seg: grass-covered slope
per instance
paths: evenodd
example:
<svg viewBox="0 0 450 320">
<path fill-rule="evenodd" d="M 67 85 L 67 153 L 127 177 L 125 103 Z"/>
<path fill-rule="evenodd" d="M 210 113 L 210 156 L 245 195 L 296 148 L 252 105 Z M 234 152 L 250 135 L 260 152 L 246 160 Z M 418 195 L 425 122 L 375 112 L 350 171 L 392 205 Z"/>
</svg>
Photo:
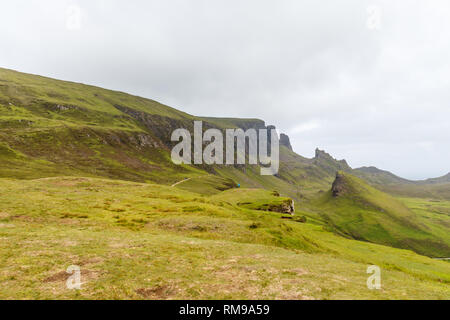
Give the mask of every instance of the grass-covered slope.
<svg viewBox="0 0 450 320">
<path fill-rule="evenodd" d="M 437 235 L 433 232 L 436 222 L 419 216 L 400 201 L 370 186 L 361 180 L 347 173 L 339 172 L 333 184 L 332 189 L 315 201 L 316 208 L 320 210 L 320 214 L 334 230 L 341 234 L 356 239 L 402 248 L 410 249 L 422 254 L 437 257 L 445 257 L 450 256 L 450 235 Z"/>
<path fill-rule="evenodd" d="M 160 137 L 160 130 L 149 130 L 144 124 L 121 110 L 133 110 L 138 113 L 143 112 L 163 129 L 167 121 L 190 122 L 193 117 L 182 112 L 150 100 L 122 93 L 76 83 L 61 81 L 0 68 L 0 177 L 31 178 L 64 175 L 100 176 L 139 181 L 155 181 L 167 183 L 177 181 L 181 176 L 198 174 L 197 170 L 188 167 L 174 166 L 170 160 L 167 147 Z"/>
<path fill-rule="evenodd" d="M 178 188 L 184 190 L 197 193 L 204 195 L 211 195 L 216 194 L 225 190 L 231 189 L 237 187 L 236 183 L 231 179 L 221 177 L 217 175 L 209 174 L 205 174 L 199 176 L 186 178 L 175 183 L 173 186 Z"/>
<path fill-rule="evenodd" d="M 160 185 L 76 177 L 29 180 L 0 179 L 0 267 L 0 299 L 22 298 L 135 299 L 338 299 L 447 299 L 450 294 L 450 264 L 418 255 L 412 252 L 343 238 L 326 231 L 319 225 L 282 219 L 282 213 L 248 209 L 241 205 L 242 199 L 248 201 L 275 200 L 277 196 L 260 190 L 236 189 L 208 196 Z M 81 269 L 82 290 L 67 290 L 64 283 L 69 275 L 64 272 L 69 265 L 79 265 Z M 382 290 L 367 290 L 367 265 L 379 265 L 382 271 Z"/>
<path fill-rule="evenodd" d="M 352 173 L 357 176 L 374 185 L 386 186 L 397 186 L 401 185 L 408 186 L 422 186 L 433 185 L 446 184 L 450 183 L 450 173 L 441 177 L 436 178 L 432 178 L 424 180 L 409 180 L 399 177 L 388 171 L 382 170 L 375 167 L 362 167 L 360 168 L 353 169 Z"/>
<path fill-rule="evenodd" d="M 194 118 L 185 113 L 149 99 L 87 85 L 18 72 L 11 70 L 0 68 L 0 103 L 7 107 L 10 104 L 24 106 L 33 114 L 40 115 L 50 123 L 57 125 L 62 118 L 67 118 L 72 122 L 95 125 L 106 124 L 110 127 L 123 128 L 129 125 L 127 119 L 120 118 L 123 114 L 116 107 L 123 106 L 155 115 L 164 116 L 176 119 L 189 119 Z M 63 116 L 58 116 L 58 111 L 66 111 Z M 57 105 L 64 106 L 64 108 L 56 108 Z"/>
<path fill-rule="evenodd" d="M 149 99 L 87 85 L 27 74 L 0 68 L 0 177 L 32 178 L 65 175 L 76 175 L 115 178 L 142 182 L 147 181 L 170 184 L 188 177 L 196 177 L 206 174 L 205 167 L 174 166 L 170 160 L 169 153 L 171 148 L 170 135 L 176 128 L 186 128 L 192 130 L 194 120 L 202 120 L 205 128 L 266 128 L 264 121 L 255 119 L 196 117 Z M 242 180 L 245 185 L 263 187 L 269 190 L 278 185 L 282 192 L 298 199 L 311 197 L 315 192 L 326 189 L 333 180 L 336 171 L 341 170 L 354 173 L 380 189 L 403 196 L 448 198 L 448 176 L 413 184 L 388 172 L 372 168 L 363 168 L 352 170 L 344 160 L 338 161 L 323 151 L 317 150 L 314 158 L 310 159 L 299 156 L 286 146 L 280 146 L 280 173 L 274 178 L 240 177 L 246 168 L 226 167 L 208 171 L 216 175 L 221 171 L 229 178 Z"/>
<path fill-rule="evenodd" d="M 170 150 L 173 144 L 170 140 L 171 133 L 178 128 L 192 129 L 194 120 L 203 120 L 205 129 L 213 127 L 221 129 L 230 128 L 266 128 L 263 120 L 253 119 L 195 117 L 151 100 L 123 93 L 77 83 L 62 81 L 0 68 L 0 177 L 28 179 L 51 176 L 72 175 L 112 178 L 143 182 L 150 181 L 167 184 L 172 184 L 184 179 L 192 178 L 180 188 L 192 187 L 210 193 L 229 185 L 239 183 L 248 187 L 260 187 L 280 192 L 296 199 L 309 196 L 331 183 L 336 170 L 349 168 L 345 163 L 337 161 L 327 154 L 318 150 L 314 159 L 302 158 L 283 145 L 280 150 L 280 171 L 277 177 L 260 177 L 258 167 L 246 166 L 176 166 L 170 159 Z M 220 178 L 209 177 L 206 181 L 201 177 L 212 173 Z"/>
<path fill-rule="evenodd" d="M 233 189 L 221 193 L 215 196 L 214 199 L 219 199 L 223 201 L 227 201 L 229 203 L 234 203 L 240 207 L 253 210 L 276 212 L 289 214 L 293 214 L 293 200 L 287 197 L 282 197 L 275 191 L 271 192 L 263 189 Z"/>
<path fill-rule="evenodd" d="M 397 176 L 389 172 L 373 167 L 363 167 L 350 171 L 354 174 L 378 189 L 397 196 L 410 197 L 429 198 L 450 200 L 450 173 L 442 177 L 416 181 L 404 179 Z"/>
</svg>

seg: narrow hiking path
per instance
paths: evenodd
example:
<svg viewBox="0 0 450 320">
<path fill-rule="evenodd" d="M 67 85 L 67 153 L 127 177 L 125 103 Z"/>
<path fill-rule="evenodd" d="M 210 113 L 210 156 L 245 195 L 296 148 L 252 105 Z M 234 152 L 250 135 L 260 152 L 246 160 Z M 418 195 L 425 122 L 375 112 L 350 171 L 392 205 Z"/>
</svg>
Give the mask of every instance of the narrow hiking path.
<svg viewBox="0 0 450 320">
<path fill-rule="evenodd" d="M 209 174 L 204 175 L 195 177 L 193 177 L 187 178 L 177 182 L 170 186 L 173 187 L 177 186 L 177 185 L 185 182 L 192 179 L 197 178 L 203 178 L 211 175 Z"/>
<path fill-rule="evenodd" d="M 187 178 L 185 179 L 184 179 L 175 183 L 172 185 L 171 186 L 171 187 L 175 187 L 177 185 L 187 181 L 193 178 Z"/>
</svg>

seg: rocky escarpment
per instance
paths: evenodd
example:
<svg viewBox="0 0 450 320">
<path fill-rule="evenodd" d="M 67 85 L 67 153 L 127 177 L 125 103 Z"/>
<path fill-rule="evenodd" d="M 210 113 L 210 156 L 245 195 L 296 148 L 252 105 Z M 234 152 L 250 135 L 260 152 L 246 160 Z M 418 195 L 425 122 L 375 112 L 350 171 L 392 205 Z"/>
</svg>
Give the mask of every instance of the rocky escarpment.
<svg viewBox="0 0 450 320">
<path fill-rule="evenodd" d="M 168 147 L 173 147 L 177 142 L 171 141 L 171 135 L 174 130 L 180 128 L 187 129 L 193 136 L 194 130 L 194 121 L 202 121 L 202 130 L 203 132 L 209 129 L 220 129 L 225 138 L 225 129 L 236 127 L 243 129 L 245 131 L 249 129 L 268 129 L 268 142 L 270 146 L 270 130 L 275 129 L 275 126 L 270 125 L 266 126 L 263 120 L 228 119 L 224 117 L 223 121 L 224 123 L 219 126 L 220 118 L 203 118 L 181 119 L 177 119 L 165 116 L 151 114 L 120 105 L 114 105 L 114 107 L 137 121 L 138 124 L 159 139 L 162 143 Z"/>
<path fill-rule="evenodd" d="M 280 135 L 279 142 L 280 146 L 286 146 L 289 150 L 293 151 L 290 141 L 289 136 L 285 134 L 281 133 Z"/>
</svg>

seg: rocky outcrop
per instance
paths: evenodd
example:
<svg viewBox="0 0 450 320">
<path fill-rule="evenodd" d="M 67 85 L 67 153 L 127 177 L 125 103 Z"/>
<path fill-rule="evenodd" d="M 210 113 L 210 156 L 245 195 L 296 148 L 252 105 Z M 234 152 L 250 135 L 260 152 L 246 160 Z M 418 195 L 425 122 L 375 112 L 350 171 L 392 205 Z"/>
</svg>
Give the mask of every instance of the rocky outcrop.
<svg viewBox="0 0 450 320">
<path fill-rule="evenodd" d="M 133 135 L 129 136 L 129 139 L 132 143 L 141 148 L 149 147 L 158 148 L 162 148 L 163 146 L 151 136 L 147 134 L 141 134 Z"/>
<path fill-rule="evenodd" d="M 54 108 L 55 110 L 64 111 L 75 109 L 79 109 L 79 107 L 71 105 L 63 105 L 57 104 Z"/>
<path fill-rule="evenodd" d="M 344 175 L 338 172 L 336 175 L 336 177 L 332 185 L 332 189 L 331 189 L 333 197 L 338 197 L 344 194 L 347 190 L 346 186 L 345 177 Z"/>
<path fill-rule="evenodd" d="M 281 133 L 280 135 L 279 144 L 284 146 L 288 148 L 289 150 L 293 151 L 292 147 L 290 143 L 290 140 L 288 135 Z"/>
</svg>

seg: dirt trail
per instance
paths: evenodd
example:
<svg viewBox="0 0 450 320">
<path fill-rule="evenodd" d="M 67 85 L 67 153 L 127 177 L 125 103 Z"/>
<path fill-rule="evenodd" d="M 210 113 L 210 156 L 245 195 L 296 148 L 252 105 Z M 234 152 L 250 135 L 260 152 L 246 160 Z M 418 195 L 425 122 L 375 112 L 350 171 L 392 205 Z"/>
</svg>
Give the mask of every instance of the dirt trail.
<svg viewBox="0 0 450 320">
<path fill-rule="evenodd" d="M 171 186 L 171 187 L 175 187 L 177 185 L 187 181 L 191 179 L 192 178 L 187 178 L 182 180 L 178 182 L 177 182 L 172 185 Z"/>
</svg>

